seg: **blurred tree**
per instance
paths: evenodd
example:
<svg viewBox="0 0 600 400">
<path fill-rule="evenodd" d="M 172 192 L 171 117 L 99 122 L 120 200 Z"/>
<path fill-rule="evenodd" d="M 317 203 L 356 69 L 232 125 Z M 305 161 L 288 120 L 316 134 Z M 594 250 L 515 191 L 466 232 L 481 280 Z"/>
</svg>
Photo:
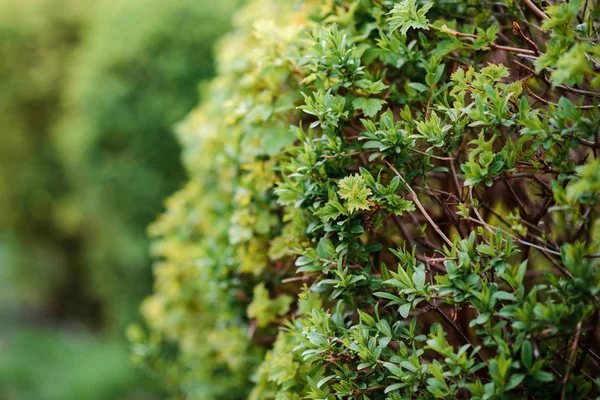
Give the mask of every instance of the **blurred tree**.
<svg viewBox="0 0 600 400">
<path fill-rule="evenodd" d="M 0 118 L 2 129 L 2 145 L 0 151 L 0 229 L 2 235 L 2 253 L 4 272 L 14 279 L 5 282 L 3 305 L 14 302 L 9 300 L 19 298 L 21 303 L 34 307 L 45 306 L 47 313 L 56 318 L 71 317 L 91 325 L 98 320 L 99 303 L 88 285 L 81 260 L 81 241 L 76 233 L 65 230 L 58 214 L 62 198 L 70 189 L 63 167 L 52 144 L 51 133 L 61 113 L 62 89 L 70 73 L 74 51 L 82 39 L 87 11 L 80 3 L 66 0 L 36 0 L 29 2 L 0 0 L 0 36 L 4 37 L 0 44 Z"/>
<path fill-rule="evenodd" d="M 227 30 L 234 1 L 215 1 L 177 0 L 166 2 L 151 0 L 131 0 L 105 3 L 96 17 L 77 56 L 78 62 L 68 88 L 67 112 L 57 132 L 59 147 L 71 181 L 76 189 L 68 213 L 84 237 L 86 262 L 93 276 L 94 286 L 108 307 L 109 321 L 119 321 L 115 326 L 121 329 L 137 312 L 137 302 L 149 290 L 151 282 L 150 263 L 147 251 L 146 227 L 161 210 L 163 199 L 183 184 L 184 172 L 179 160 L 179 145 L 171 133 L 172 125 L 182 118 L 198 100 L 198 82 L 212 74 L 213 68 L 211 53 L 215 38 Z"/>
<path fill-rule="evenodd" d="M 11 369 L 12 360 L 42 361 L 23 350 L 46 335 L 51 347 L 63 340 L 79 343 L 82 338 L 36 330 L 17 344 L 24 323 L 35 328 L 43 325 L 76 327 L 103 333 L 106 340 L 98 346 L 110 346 L 121 338 L 123 326 L 135 316 L 140 299 L 150 290 L 151 278 L 145 227 L 161 209 L 162 199 L 179 187 L 185 176 L 179 161 L 179 146 L 171 134 L 172 127 L 198 100 L 198 83 L 213 74 L 212 47 L 216 38 L 227 30 L 235 0 L 169 0 L 120 0 L 116 1 L 36 0 L 26 1 L 0 0 L 0 125 L 3 129 L 0 155 L 0 346 L 7 350 L 0 365 L 0 398 L 62 398 L 45 394 L 34 368 Z M 93 341 L 87 340 L 75 361 L 64 355 L 43 361 L 68 375 L 66 364 L 73 363 L 90 364 L 101 351 Z M 115 357 L 103 357 L 103 364 L 122 362 L 126 347 L 116 343 Z M 49 382 L 63 379 L 55 376 Z"/>
</svg>

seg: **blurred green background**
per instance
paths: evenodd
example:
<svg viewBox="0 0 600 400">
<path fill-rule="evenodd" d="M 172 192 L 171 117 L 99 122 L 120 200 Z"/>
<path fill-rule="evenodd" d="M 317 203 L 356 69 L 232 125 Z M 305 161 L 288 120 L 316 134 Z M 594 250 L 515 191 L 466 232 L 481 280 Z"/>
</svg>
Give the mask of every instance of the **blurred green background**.
<svg viewBox="0 0 600 400">
<path fill-rule="evenodd" d="M 131 366 L 124 332 L 127 324 L 138 319 L 139 301 L 150 292 L 152 282 L 146 227 L 162 209 L 163 200 L 183 183 L 185 176 L 179 160 L 179 147 L 171 129 L 199 100 L 199 84 L 213 73 L 212 49 L 216 39 L 227 31 L 235 0 L 0 0 L 0 335 L 0 399 L 162 399 L 163 393 Z"/>
</svg>

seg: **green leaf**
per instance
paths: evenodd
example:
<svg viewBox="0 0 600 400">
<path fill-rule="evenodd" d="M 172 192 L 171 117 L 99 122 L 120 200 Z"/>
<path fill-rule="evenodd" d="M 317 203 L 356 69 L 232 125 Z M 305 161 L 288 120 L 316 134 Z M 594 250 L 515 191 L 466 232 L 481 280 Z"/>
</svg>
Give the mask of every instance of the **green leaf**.
<svg viewBox="0 0 600 400">
<path fill-rule="evenodd" d="M 391 31 L 394 31 L 400 29 L 402 35 L 406 35 L 407 31 L 412 28 L 415 29 L 423 29 L 428 30 L 428 20 L 426 16 L 427 11 L 433 6 L 433 3 L 428 3 L 419 8 L 417 7 L 416 0 L 404 0 L 395 5 L 388 15 L 392 15 L 388 19 Z"/>
<path fill-rule="evenodd" d="M 318 346 L 323 346 L 327 345 L 327 341 L 322 334 L 321 334 L 317 332 L 312 332 L 307 334 L 307 338 L 313 345 Z"/>
<path fill-rule="evenodd" d="M 521 349 L 521 361 L 528 371 L 531 370 L 533 363 L 533 353 L 532 346 L 530 341 L 527 340 L 523 342 Z"/>
<path fill-rule="evenodd" d="M 429 88 L 425 85 L 421 83 L 416 82 L 412 82 L 408 84 L 408 86 L 416 90 L 420 93 L 420 92 L 429 91 Z"/>
<path fill-rule="evenodd" d="M 422 268 L 416 268 L 413 274 L 413 281 L 416 289 L 420 291 L 422 291 L 425 285 L 425 281 L 426 277 L 425 270 Z"/>
<path fill-rule="evenodd" d="M 318 387 L 316 388 L 320 388 L 326 383 L 330 380 L 334 378 L 336 378 L 337 375 L 333 374 L 334 375 L 330 375 L 318 381 L 316 386 Z"/>
<path fill-rule="evenodd" d="M 391 212 L 395 214 L 400 215 L 407 211 L 415 211 L 415 206 L 413 202 L 409 200 L 404 199 L 394 194 L 391 194 L 386 196 L 387 203 L 387 207 Z"/>
<path fill-rule="evenodd" d="M 359 97 L 354 100 L 352 104 L 355 109 L 362 109 L 365 116 L 372 118 L 381 110 L 386 101 L 379 99 L 374 98 L 368 99 L 363 97 Z"/>
<path fill-rule="evenodd" d="M 398 377 L 402 377 L 404 375 L 402 369 L 398 365 L 388 362 L 384 362 L 382 365 L 387 369 L 394 375 Z"/>
<path fill-rule="evenodd" d="M 550 373 L 543 371 L 536 371 L 533 375 L 534 379 L 540 382 L 551 382 L 554 380 L 554 376 Z"/>
<path fill-rule="evenodd" d="M 501 300 L 514 301 L 518 301 L 518 298 L 512 294 L 504 291 L 499 291 L 493 294 L 494 299 L 495 298 Z"/>
<path fill-rule="evenodd" d="M 510 378 L 505 388 L 508 392 L 509 391 L 517 387 L 522 382 L 525 377 L 525 374 L 513 374 Z"/>
<path fill-rule="evenodd" d="M 355 174 L 339 180 L 338 186 L 339 188 L 338 193 L 341 198 L 346 200 L 346 207 L 351 213 L 357 210 L 365 210 L 369 209 L 368 197 L 373 193 L 366 185 L 364 178 L 360 174 Z"/>
<path fill-rule="evenodd" d="M 403 318 L 407 318 L 408 317 L 411 310 L 411 305 L 410 303 L 406 303 L 406 304 L 401 305 L 398 310 L 398 311 Z"/>
<path fill-rule="evenodd" d="M 404 383 L 397 383 L 395 384 L 394 384 L 387 386 L 384 392 L 386 394 L 397 390 L 402 388 L 407 385 Z"/>
<path fill-rule="evenodd" d="M 376 324 L 375 320 L 371 316 L 359 309 L 360 310 L 357 310 L 360 317 L 361 322 L 362 322 L 368 326 L 375 326 Z"/>
</svg>

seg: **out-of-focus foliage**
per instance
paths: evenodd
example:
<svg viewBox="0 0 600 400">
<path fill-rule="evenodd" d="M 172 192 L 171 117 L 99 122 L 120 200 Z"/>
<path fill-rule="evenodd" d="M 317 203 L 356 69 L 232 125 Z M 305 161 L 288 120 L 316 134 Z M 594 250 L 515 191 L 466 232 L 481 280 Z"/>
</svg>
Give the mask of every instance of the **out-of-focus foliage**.
<svg viewBox="0 0 600 400">
<path fill-rule="evenodd" d="M 81 42 L 89 8 L 80 2 L 64 0 L 36 0 L 29 2 L 18 2 L 3 0 L 1 4 L 0 25 L 0 59 L 0 118 L 2 130 L 2 145 L 0 149 L 0 226 L 2 237 L 3 305 L 14 300 L 32 307 L 46 306 L 51 313 L 69 315 L 92 324 L 98 307 L 92 290 L 82 271 L 81 258 L 81 243 L 76 233 L 65 229 L 60 213 L 62 202 L 71 189 L 62 162 L 57 156 L 52 137 L 53 130 L 61 116 L 64 87 L 72 70 L 75 49 Z"/>
<path fill-rule="evenodd" d="M 180 161 L 179 145 L 171 132 L 175 123 L 185 116 L 198 100 L 198 83 L 212 74 L 213 64 L 211 56 L 214 40 L 228 30 L 230 15 L 235 1 L 195 0 L 156 1 L 152 0 L 128 0 L 117 2 L 108 1 L 89 27 L 85 40 L 76 56 L 76 65 L 70 79 L 65 103 L 68 113 L 56 131 L 61 160 L 65 160 L 70 181 L 76 189 L 70 201 L 68 215 L 82 234 L 85 250 L 84 261 L 92 276 L 94 286 L 105 304 L 110 322 L 120 320 L 118 326 L 121 330 L 136 314 L 138 307 L 135 301 L 148 292 L 150 285 L 148 246 L 146 228 L 162 208 L 163 199 L 182 185 L 184 174 Z"/>
<path fill-rule="evenodd" d="M 66 347 L 80 340 L 68 332 L 83 328 L 104 334 L 102 342 L 111 349 L 102 360 L 93 355 L 95 339 L 83 346 L 70 366 L 67 354 L 49 360 L 61 351 L 48 351 L 48 366 L 61 372 L 52 379 L 74 382 L 76 375 L 65 377 L 74 368 L 93 370 L 97 361 L 100 375 L 112 363 L 122 363 L 125 350 L 121 341 L 125 324 L 135 318 L 140 299 L 150 291 L 151 276 L 145 227 L 161 211 L 164 198 L 181 186 L 185 175 L 179 160 L 179 146 L 171 133 L 174 125 L 199 101 L 198 84 L 213 73 L 212 48 L 215 39 L 227 30 L 235 0 L 120 0 L 116 1 L 42 0 L 22 1 L 0 0 L 0 122 L 2 138 L 0 149 L 0 352 L 4 361 L 26 357 L 25 345 L 16 345 L 22 327 L 68 325 L 64 337 Z M 11 370 L 5 362 L 0 369 L 0 398 L 67 398 L 45 393 L 43 378 L 34 367 Z M 57 347 L 61 339 L 52 327 L 38 335 Z M 115 381 L 108 374 L 105 389 L 98 388 L 99 398 L 116 398 L 107 392 Z M 103 379 L 88 381 L 83 379 L 74 386 L 100 385 Z M 92 398 L 82 392 L 73 394 L 74 398 Z M 113 371 L 126 371 L 125 365 L 118 365 Z"/>
<path fill-rule="evenodd" d="M 167 201 L 167 210 L 151 227 L 157 261 L 155 292 L 142 306 L 150 332 L 134 327 L 130 331 L 135 359 L 161 376 L 178 397 L 200 399 L 426 399 L 595 398 L 598 394 L 598 343 L 600 238 L 598 176 L 600 114 L 598 104 L 600 41 L 596 1 L 573 1 L 544 8 L 535 2 L 376 0 L 254 0 L 237 15 L 235 32 L 220 44 L 219 72 L 200 107 L 190 114 L 178 130 L 190 179 L 186 186 Z"/>
</svg>

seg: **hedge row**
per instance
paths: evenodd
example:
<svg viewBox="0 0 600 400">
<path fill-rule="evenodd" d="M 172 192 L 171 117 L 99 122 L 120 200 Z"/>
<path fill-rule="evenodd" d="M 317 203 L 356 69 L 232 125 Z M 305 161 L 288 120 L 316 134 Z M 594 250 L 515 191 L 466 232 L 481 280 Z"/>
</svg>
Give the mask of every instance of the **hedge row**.
<svg viewBox="0 0 600 400">
<path fill-rule="evenodd" d="M 598 339 L 600 232 L 598 196 L 600 187 L 598 87 L 600 83 L 599 11 L 597 2 L 573 0 L 548 6 L 531 1 L 478 1 L 303 0 L 291 1 L 253 0 L 237 14 L 235 31 L 220 45 L 218 75 L 206 92 L 204 102 L 179 126 L 189 180 L 185 187 L 167 201 L 168 210 L 151 227 L 156 264 L 154 293 L 142 306 L 150 331 L 130 329 L 135 358 L 159 374 L 180 398 L 217 399 L 426 399 L 593 398 L 598 397 L 600 352 Z"/>
</svg>

